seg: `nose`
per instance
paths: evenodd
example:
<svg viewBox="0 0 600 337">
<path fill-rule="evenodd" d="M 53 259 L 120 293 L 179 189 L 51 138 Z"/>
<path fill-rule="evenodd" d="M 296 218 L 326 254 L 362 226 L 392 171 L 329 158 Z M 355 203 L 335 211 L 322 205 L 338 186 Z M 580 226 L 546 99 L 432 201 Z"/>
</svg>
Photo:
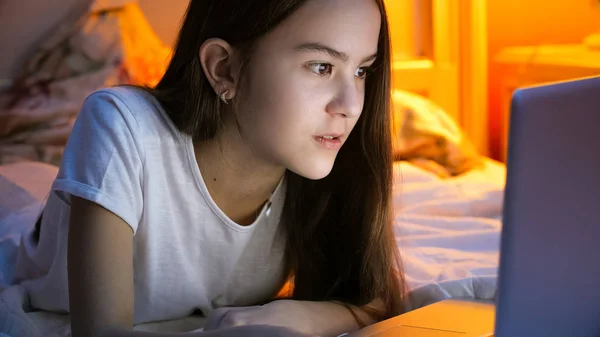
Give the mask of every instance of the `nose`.
<svg viewBox="0 0 600 337">
<path fill-rule="evenodd" d="M 335 95 L 328 105 L 326 109 L 328 113 L 338 115 L 347 118 L 356 118 L 361 114 L 363 106 L 364 96 L 364 92 L 359 87 L 355 81 L 351 80 L 341 83 Z"/>
</svg>

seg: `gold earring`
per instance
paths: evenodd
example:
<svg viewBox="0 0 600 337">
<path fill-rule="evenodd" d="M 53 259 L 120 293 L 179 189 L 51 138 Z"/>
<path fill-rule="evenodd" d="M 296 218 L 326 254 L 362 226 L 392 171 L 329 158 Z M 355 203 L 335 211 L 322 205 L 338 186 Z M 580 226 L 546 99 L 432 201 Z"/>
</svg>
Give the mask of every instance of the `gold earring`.
<svg viewBox="0 0 600 337">
<path fill-rule="evenodd" d="M 228 90 L 226 90 L 219 96 L 221 100 L 224 104 L 228 104 L 228 102 L 226 98 L 226 94 L 228 94 Z"/>
</svg>

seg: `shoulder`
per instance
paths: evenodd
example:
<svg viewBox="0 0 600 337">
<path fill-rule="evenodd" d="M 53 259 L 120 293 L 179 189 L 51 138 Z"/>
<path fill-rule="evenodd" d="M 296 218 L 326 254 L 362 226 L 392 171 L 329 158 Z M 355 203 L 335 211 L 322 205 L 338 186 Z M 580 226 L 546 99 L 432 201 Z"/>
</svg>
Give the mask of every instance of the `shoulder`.
<svg viewBox="0 0 600 337">
<path fill-rule="evenodd" d="M 121 127 L 126 126 L 133 135 L 145 138 L 159 138 L 164 137 L 168 134 L 176 138 L 180 138 L 180 133 L 171 121 L 159 102 L 155 99 L 153 95 L 144 89 L 131 86 L 119 86 L 101 89 L 90 94 L 85 100 L 80 113 L 82 118 L 86 118 L 85 115 L 93 115 L 87 117 L 96 120 L 100 119 L 104 122 L 106 127 Z"/>
<path fill-rule="evenodd" d="M 142 109 L 157 109 L 156 101 L 152 95 L 144 89 L 132 86 L 115 86 L 113 87 L 104 88 L 94 92 L 87 97 L 86 102 L 91 101 L 108 101 L 120 104 L 132 112 Z"/>
<path fill-rule="evenodd" d="M 128 93 L 129 89 L 124 90 L 121 88 L 109 88 L 96 91 L 89 95 L 84 101 L 78 116 L 78 120 L 91 122 L 99 126 L 111 128 L 126 124 L 131 128 L 135 129 L 139 129 L 139 124 L 136 117 L 133 112 L 137 110 L 131 99 L 132 95 Z"/>
<path fill-rule="evenodd" d="M 133 87 L 112 87 L 98 90 L 89 95 L 85 100 L 83 104 L 81 113 L 93 113 L 98 112 L 103 115 L 108 114 L 116 114 L 121 115 L 124 119 L 129 120 L 133 118 L 132 122 L 137 122 L 144 115 L 142 112 L 150 110 L 155 110 L 158 108 L 152 98 L 152 96 L 141 89 Z"/>
</svg>

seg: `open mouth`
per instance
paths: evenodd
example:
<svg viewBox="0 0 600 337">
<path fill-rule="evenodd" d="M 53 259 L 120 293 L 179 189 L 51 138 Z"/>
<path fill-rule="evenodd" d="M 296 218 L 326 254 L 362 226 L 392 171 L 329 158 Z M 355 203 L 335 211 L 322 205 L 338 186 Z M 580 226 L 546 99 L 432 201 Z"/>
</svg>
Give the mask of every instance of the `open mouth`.
<svg viewBox="0 0 600 337">
<path fill-rule="evenodd" d="M 342 142 L 341 137 L 329 136 L 315 136 L 314 138 L 319 144 L 328 149 L 336 150 L 342 147 Z"/>
</svg>

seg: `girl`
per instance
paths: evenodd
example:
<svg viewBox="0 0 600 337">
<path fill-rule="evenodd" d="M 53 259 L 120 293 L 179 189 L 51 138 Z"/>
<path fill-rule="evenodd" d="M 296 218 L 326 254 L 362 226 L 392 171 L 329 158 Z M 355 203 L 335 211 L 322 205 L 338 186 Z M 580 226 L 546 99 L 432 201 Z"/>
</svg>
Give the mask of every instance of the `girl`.
<svg viewBox="0 0 600 337">
<path fill-rule="evenodd" d="M 185 317 L 198 310 L 209 317 L 204 331 L 189 336 L 295 336 L 300 334 L 336 336 L 401 312 L 403 280 L 391 227 L 392 154 L 390 118 L 390 51 L 387 20 L 383 0 L 191 0 L 169 68 L 156 88 L 119 87 L 101 90 L 88 97 L 79 114 L 37 233 L 23 246 L 18 265 L 19 276 L 35 308 L 71 313 L 73 337 L 102 336 L 156 336 L 130 330 L 134 324 Z M 288 280 L 290 291 L 273 300 Z"/>
</svg>

